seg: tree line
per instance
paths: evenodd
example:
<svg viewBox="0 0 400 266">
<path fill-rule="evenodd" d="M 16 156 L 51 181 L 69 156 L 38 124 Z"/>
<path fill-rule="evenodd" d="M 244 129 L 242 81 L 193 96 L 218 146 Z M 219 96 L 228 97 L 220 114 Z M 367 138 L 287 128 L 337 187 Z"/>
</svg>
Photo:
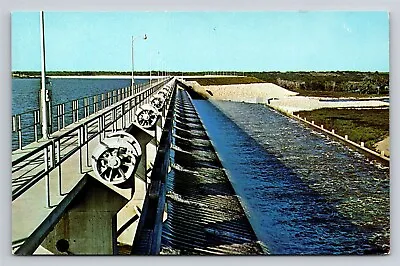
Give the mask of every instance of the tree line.
<svg viewBox="0 0 400 266">
<path fill-rule="evenodd" d="M 362 94 L 374 94 L 385 95 L 389 94 L 389 73 L 385 72 L 368 72 L 346 71 L 336 71 L 332 72 L 252 72 L 248 74 L 268 82 L 274 83 L 290 90 L 299 91 L 316 91 L 339 92 L 350 92 Z"/>
</svg>

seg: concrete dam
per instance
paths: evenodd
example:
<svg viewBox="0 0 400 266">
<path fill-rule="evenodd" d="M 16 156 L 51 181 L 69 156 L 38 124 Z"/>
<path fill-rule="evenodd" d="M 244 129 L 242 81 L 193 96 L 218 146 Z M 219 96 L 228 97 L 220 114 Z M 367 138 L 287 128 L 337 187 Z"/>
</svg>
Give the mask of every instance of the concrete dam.
<svg viewBox="0 0 400 266">
<path fill-rule="evenodd" d="M 48 140 L 38 140 L 13 152 L 12 185 L 13 253 L 17 255 L 45 254 L 66 255 L 102 255 L 211 254 L 264 254 L 268 251 L 260 244 L 192 103 L 191 98 L 180 81 L 175 78 L 168 78 L 155 84 L 132 89 L 127 88 L 117 95 L 103 97 L 83 119 L 79 119 L 52 134 Z"/>
<path fill-rule="evenodd" d="M 46 139 L 40 139 L 37 131 L 32 131 L 36 136 L 34 141 L 12 152 L 12 251 L 17 255 L 205 255 L 334 254 L 383 254 L 388 243 L 389 183 L 389 170 L 367 162 L 364 156 L 298 122 L 260 104 L 253 104 L 199 100 L 197 94 L 182 80 L 169 76 L 151 84 L 140 84 L 90 98 L 73 101 L 70 107 L 57 104 L 57 112 L 53 122 L 57 129 Z M 16 116 L 16 133 L 23 138 Z"/>
</svg>

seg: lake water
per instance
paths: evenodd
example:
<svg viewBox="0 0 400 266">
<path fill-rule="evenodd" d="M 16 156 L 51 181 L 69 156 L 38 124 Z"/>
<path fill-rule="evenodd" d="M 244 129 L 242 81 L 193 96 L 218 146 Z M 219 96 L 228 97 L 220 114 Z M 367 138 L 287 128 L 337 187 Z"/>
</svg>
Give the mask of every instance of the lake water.
<svg viewBox="0 0 400 266">
<path fill-rule="evenodd" d="M 51 86 L 53 105 L 70 101 L 76 99 L 99 94 L 130 86 L 132 81 L 129 79 L 95 79 L 61 78 L 63 79 L 51 78 Z M 38 98 L 40 87 L 40 78 L 35 79 L 12 79 L 12 114 L 19 114 L 31 110 L 38 109 Z M 134 79 L 137 84 L 146 82 L 149 80 L 141 79 Z"/>
<path fill-rule="evenodd" d="M 131 79 L 106 79 L 66 78 L 50 78 L 51 82 L 51 95 L 53 107 L 53 117 L 55 117 L 57 111 L 54 106 L 61 103 L 70 102 L 73 100 L 85 97 L 97 95 L 119 89 L 127 87 L 131 85 Z M 40 80 L 39 78 L 31 79 L 12 79 L 12 115 L 24 113 L 21 118 L 23 141 L 23 147 L 34 140 L 33 127 L 29 127 L 33 124 L 33 110 L 39 109 L 39 102 Z M 17 133 L 12 133 L 12 149 L 14 150 L 18 148 L 18 144 Z M 66 104 L 66 120 L 69 124 L 72 118 L 72 114 L 69 112 L 72 104 Z M 135 84 L 141 84 L 149 81 L 148 79 L 135 79 Z M 54 128 L 56 123 L 54 119 L 53 121 Z"/>
</svg>

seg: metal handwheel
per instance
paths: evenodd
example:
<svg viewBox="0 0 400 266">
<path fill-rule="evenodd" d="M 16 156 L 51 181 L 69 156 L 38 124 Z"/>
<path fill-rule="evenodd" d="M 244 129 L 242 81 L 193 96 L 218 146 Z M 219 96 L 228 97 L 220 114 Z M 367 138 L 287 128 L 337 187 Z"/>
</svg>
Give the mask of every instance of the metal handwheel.
<svg viewBox="0 0 400 266">
<path fill-rule="evenodd" d="M 153 106 L 159 111 L 161 110 L 165 102 L 165 97 L 162 95 L 158 94 L 154 96 L 153 97 L 150 102 L 152 106 Z"/>
<path fill-rule="evenodd" d="M 136 116 L 136 120 L 139 125 L 144 128 L 147 129 L 154 127 L 157 121 L 159 114 L 158 110 L 153 106 L 149 104 L 145 104 L 141 106 L 137 112 Z"/>
<path fill-rule="evenodd" d="M 115 185 L 123 183 L 133 175 L 139 161 L 142 151 L 138 141 L 131 135 L 123 131 L 113 133 L 106 137 L 95 150 L 92 155 L 92 167 L 97 177 L 107 182 Z"/>
</svg>

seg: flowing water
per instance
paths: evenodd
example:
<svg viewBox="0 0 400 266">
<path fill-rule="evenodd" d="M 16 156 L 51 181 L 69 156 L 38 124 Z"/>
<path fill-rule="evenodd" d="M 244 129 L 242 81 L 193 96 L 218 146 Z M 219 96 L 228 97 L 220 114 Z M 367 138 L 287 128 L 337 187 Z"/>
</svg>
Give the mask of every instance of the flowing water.
<svg viewBox="0 0 400 266">
<path fill-rule="evenodd" d="M 388 251 L 389 237 L 389 169 L 373 162 L 368 161 L 364 156 L 303 126 L 299 123 L 261 105 L 229 102 L 215 102 L 216 107 L 208 101 L 194 100 L 195 105 L 211 139 L 214 144 L 224 166 L 227 170 L 234 187 L 241 199 L 259 239 L 269 248 L 272 254 L 367 254 L 384 253 Z"/>
</svg>

